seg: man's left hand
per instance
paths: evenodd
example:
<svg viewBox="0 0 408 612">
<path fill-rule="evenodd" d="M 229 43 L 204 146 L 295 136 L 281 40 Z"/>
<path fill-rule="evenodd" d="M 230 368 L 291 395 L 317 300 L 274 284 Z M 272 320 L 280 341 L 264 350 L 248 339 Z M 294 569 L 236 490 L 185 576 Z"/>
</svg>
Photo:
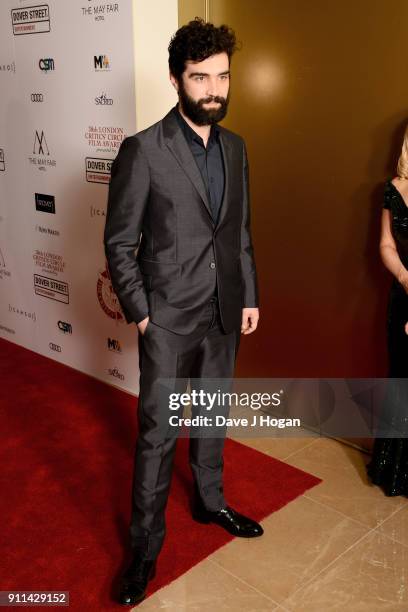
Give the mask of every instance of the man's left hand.
<svg viewBox="0 0 408 612">
<path fill-rule="evenodd" d="M 242 316 L 241 333 L 245 335 L 249 334 L 255 331 L 257 327 L 259 319 L 259 308 L 242 308 Z"/>
</svg>

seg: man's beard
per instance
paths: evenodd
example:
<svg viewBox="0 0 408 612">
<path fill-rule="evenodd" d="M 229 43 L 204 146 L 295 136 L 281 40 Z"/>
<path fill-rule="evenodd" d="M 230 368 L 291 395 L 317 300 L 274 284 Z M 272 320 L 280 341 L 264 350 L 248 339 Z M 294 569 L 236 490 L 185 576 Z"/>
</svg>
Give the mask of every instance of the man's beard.
<svg viewBox="0 0 408 612">
<path fill-rule="evenodd" d="M 217 96 L 213 97 L 202 98 L 198 101 L 196 101 L 187 94 L 180 79 L 179 84 L 179 97 L 182 109 L 185 115 L 195 124 L 201 126 L 215 124 L 222 120 L 226 115 L 228 108 L 230 93 L 228 92 L 227 98 Z M 202 104 L 213 101 L 221 104 L 215 108 L 203 108 Z"/>
</svg>

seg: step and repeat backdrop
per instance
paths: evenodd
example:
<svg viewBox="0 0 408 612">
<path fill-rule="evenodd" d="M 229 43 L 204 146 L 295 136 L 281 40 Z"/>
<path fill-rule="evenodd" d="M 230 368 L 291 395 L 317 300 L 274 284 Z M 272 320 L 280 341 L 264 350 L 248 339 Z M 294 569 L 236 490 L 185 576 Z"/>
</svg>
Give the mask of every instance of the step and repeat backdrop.
<svg viewBox="0 0 408 612">
<path fill-rule="evenodd" d="M 49 0 L 45 3 L 21 0 L 3 0 L 0 4 L 0 271 L 0 337 L 20 345 L 134 393 L 138 392 L 137 327 L 133 324 L 127 325 L 111 286 L 104 253 L 103 236 L 111 164 L 123 139 L 137 131 L 132 0 L 109 2 L 101 0 Z"/>
</svg>

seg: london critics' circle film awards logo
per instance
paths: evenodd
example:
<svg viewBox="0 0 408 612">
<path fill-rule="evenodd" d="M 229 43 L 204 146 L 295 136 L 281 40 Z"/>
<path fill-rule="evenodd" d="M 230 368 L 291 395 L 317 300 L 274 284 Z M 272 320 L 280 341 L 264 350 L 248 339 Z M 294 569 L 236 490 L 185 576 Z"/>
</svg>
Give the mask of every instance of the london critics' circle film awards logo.
<svg viewBox="0 0 408 612">
<path fill-rule="evenodd" d="M 107 316 L 118 321 L 124 321 L 124 317 L 117 297 L 114 292 L 110 278 L 108 269 L 106 263 L 104 271 L 99 271 L 97 283 L 97 294 L 100 305 Z"/>
</svg>

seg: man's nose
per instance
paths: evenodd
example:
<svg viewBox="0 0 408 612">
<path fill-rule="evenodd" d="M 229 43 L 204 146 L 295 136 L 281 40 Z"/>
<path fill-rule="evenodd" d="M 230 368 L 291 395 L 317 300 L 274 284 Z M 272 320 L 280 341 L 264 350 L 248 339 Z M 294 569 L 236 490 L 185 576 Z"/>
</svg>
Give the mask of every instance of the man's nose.
<svg viewBox="0 0 408 612">
<path fill-rule="evenodd" d="M 219 84 L 216 78 L 216 77 L 212 78 L 209 78 L 207 82 L 207 90 L 206 92 L 208 96 L 216 97 L 219 93 Z"/>
</svg>

